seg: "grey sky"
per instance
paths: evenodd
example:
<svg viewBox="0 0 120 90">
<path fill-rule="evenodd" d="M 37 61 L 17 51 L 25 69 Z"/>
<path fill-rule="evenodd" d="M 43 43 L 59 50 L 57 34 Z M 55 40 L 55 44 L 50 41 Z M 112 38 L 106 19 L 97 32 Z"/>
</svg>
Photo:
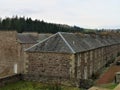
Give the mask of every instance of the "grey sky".
<svg viewBox="0 0 120 90">
<path fill-rule="evenodd" d="M 120 0 L 1 0 L 0 3 L 0 16 L 4 18 L 6 16 L 10 16 L 10 17 L 14 15 L 22 16 L 31 17 L 34 19 L 37 19 L 35 18 L 49 22 L 66 24 L 73 25 L 77 25 L 81 27 L 90 28 L 120 28 Z"/>
</svg>

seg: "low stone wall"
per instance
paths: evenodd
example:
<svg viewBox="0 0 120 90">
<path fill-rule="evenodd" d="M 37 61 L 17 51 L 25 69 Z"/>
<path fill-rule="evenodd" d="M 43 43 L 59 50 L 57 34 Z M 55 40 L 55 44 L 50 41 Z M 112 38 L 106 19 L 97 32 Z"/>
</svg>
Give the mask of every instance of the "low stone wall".
<svg viewBox="0 0 120 90">
<path fill-rule="evenodd" d="M 16 75 L 8 76 L 1 78 L 0 79 L 0 87 L 1 87 L 9 83 L 17 82 L 17 81 L 21 80 L 21 75 L 19 74 Z"/>
</svg>

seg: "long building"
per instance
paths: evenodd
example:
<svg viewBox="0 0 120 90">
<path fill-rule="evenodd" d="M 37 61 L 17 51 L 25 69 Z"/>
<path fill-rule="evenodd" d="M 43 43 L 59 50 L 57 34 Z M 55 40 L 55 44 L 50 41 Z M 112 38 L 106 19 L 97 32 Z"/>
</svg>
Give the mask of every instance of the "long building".
<svg viewBox="0 0 120 90">
<path fill-rule="evenodd" d="M 53 35 L 49 34 L 50 35 L 41 34 L 43 35 L 35 34 L 19 34 L 15 31 L 0 31 L 0 78 L 7 77 L 12 75 L 21 74 L 23 75 L 23 79 L 28 80 L 51 83 L 53 82 L 62 84 L 67 85 L 73 85 L 78 86 L 82 78 L 86 80 L 89 79 L 98 72 L 104 67 L 110 63 L 113 62 L 115 57 L 117 57 L 120 53 L 120 34 L 118 33 L 95 34 L 89 34 L 71 33 L 59 32 Z"/>
<path fill-rule="evenodd" d="M 119 54 L 120 50 L 120 35 L 116 33 L 104 34 L 80 34 L 59 32 L 43 40 L 29 48 L 25 50 L 25 62 L 24 79 L 26 80 L 30 80 L 44 82 L 57 82 L 63 84 L 67 83 L 66 82 L 72 85 L 78 85 L 81 79 L 89 79 L 95 74 L 102 68 L 106 65 L 112 62 L 113 62 L 114 58 Z"/>
</svg>

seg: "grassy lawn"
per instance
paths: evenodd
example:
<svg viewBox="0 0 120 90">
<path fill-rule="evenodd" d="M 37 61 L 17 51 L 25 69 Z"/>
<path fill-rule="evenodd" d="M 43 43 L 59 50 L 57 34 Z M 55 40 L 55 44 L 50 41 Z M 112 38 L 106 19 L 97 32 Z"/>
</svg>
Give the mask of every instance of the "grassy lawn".
<svg viewBox="0 0 120 90">
<path fill-rule="evenodd" d="M 36 82 L 28 82 L 24 81 L 20 81 L 18 82 L 9 84 L 5 86 L 0 88 L 0 90 L 81 90 L 81 89 L 74 87 L 61 86 L 55 85 L 44 84 Z"/>
<path fill-rule="evenodd" d="M 112 90 L 119 84 L 111 83 L 109 84 L 105 84 L 100 86 L 100 87 Z"/>
</svg>

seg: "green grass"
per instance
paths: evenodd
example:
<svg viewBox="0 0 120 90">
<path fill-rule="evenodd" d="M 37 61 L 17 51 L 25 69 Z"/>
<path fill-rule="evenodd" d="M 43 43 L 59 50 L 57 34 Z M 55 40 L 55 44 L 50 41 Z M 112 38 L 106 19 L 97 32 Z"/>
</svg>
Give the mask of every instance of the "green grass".
<svg viewBox="0 0 120 90">
<path fill-rule="evenodd" d="M 110 84 L 106 84 L 99 86 L 105 88 L 112 90 L 119 84 L 111 83 Z"/>
<path fill-rule="evenodd" d="M 44 84 L 36 82 L 30 82 L 22 81 L 18 81 L 20 82 L 13 83 L 6 85 L 5 86 L 0 88 L 0 90 L 81 90 L 79 88 L 73 87 L 62 86 L 56 85 Z"/>
</svg>

